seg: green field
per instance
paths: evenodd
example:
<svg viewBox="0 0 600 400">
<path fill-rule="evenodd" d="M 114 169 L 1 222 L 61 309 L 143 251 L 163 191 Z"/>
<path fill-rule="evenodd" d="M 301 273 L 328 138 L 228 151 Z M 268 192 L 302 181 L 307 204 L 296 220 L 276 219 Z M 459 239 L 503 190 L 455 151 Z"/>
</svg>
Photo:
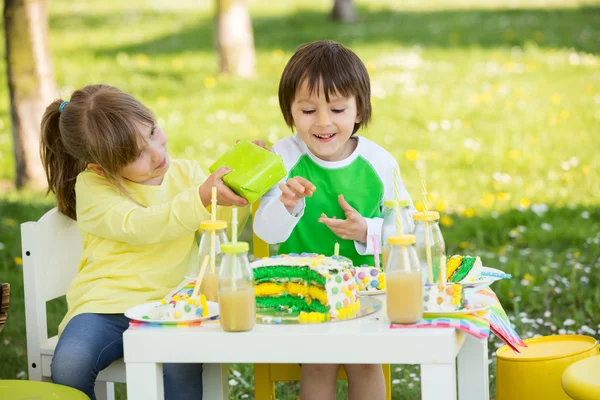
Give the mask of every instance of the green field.
<svg viewBox="0 0 600 400">
<path fill-rule="evenodd" d="M 485 265 L 511 272 L 513 280 L 496 283 L 493 287 L 523 337 L 578 332 L 597 337 L 600 325 L 600 157 L 600 2 L 515 0 L 511 1 L 431 1 L 356 0 L 360 20 L 351 26 L 331 22 L 327 17 L 331 3 L 312 0 L 301 2 L 250 0 L 258 65 L 256 79 L 246 80 L 216 75 L 218 60 L 214 50 L 212 1 L 200 6 L 193 1 L 162 2 L 130 1 L 49 1 L 51 49 L 59 94 L 67 100 L 74 89 L 90 83 L 109 83 L 133 94 L 154 110 L 168 136 L 171 155 L 198 160 L 206 168 L 239 138 L 264 139 L 271 144 L 290 133 L 280 114 L 277 97 L 278 78 L 287 60 L 301 42 L 332 38 L 352 48 L 366 63 L 372 80 L 373 123 L 362 134 L 385 146 L 398 159 L 406 186 L 419 206 L 421 178 L 427 180 L 430 205 L 442 213 L 443 232 L 449 253 L 480 255 Z M 27 379 L 26 350 L 19 223 L 39 218 L 53 203 L 36 192 L 17 192 L 10 188 L 14 173 L 5 64 L 0 66 L 0 281 L 9 281 L 13 292 L 8 322 L 0 337 L 0 379 Z M 418 399 L 421 391 L 417 366 L 393 366 L 393 392 L 396 399 Z M 252 398 L 252 366 L 232 365 L 231 398 Z M 51 325 L 55 328 L 65 307 L 62 299 L 49 305 Z M 495 349 L 502 343 L 494 337 L 490 341 L 490 373 L 492 394 L 494 390 Z M 280 399 L 295 399 L 297 386 L 290 384 L 277 386 Z"/>
</svg>

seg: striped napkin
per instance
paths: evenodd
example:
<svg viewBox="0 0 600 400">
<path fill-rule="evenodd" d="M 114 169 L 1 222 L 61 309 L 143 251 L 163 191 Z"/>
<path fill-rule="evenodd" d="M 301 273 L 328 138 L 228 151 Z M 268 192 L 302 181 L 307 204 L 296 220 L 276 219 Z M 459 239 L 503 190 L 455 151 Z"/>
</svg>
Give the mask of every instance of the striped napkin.
<svg viewBox="0 0 600 400">
<path fill-rule="evenodd" d="M 473 336 L 479 339 L 486 339 L 489 335 L 491 331 L 516 352 L 520 353 L 518 346 L 523 347 L 527 347 L 513 327 L 506 313 L 503 309 L 496 295 L 489 287 L 476 293 L 490 297 L 493 304 L 489 309 L 481 313 L 466 314 L 435 317 L 425 317 L 420 322 L 413 324 L 391 324 L 390 328 L 455 328 Z"/>
</svg>

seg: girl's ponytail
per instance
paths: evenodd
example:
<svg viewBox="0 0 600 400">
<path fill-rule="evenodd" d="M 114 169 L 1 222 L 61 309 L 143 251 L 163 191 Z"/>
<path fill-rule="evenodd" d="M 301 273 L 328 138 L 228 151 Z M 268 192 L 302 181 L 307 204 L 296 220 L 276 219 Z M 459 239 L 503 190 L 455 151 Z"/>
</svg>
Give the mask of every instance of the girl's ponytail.
<svg viewBox="0 0 600 400">
<path fill-rule="evenodd" d="M 48 183 L 48 192 L 53 192 L 56 197 L 56 201 L 58 209 L 61 213 L 75 220 L 76 220 L 76 210 L 75 185 L 78 174 L 86 168 L 85 163 L 69 154 L 62 140 L 60 126 L 61 111 L 58 110 L 63 100 L 56 100 L 47 107 L 42 119 L 41 130 L 40 152 Z"/>
</svg>

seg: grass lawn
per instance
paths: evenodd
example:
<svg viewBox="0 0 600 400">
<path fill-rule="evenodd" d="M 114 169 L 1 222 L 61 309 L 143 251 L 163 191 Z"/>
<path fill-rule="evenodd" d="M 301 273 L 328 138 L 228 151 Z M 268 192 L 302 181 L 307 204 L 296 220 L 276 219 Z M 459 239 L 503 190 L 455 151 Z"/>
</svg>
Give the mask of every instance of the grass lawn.
<svg viewBox="0 0 600 400">
<path fill-rule="evenodd" d="M 196 159 L 206 168 L 239 138 L 264 139 L 272 143 L 290 133 L 281 118 L 277 98 L 278 79 L 287 60 L 300 43 L 327 38 L 337 40 L 354 49 L 368 67 L 372 80 L 374 121 L 362 134 L 385 146 L 399 161 L 406 185 L 414 200 L 420 199 L 420 179 L 427 179 L 430 204 L 442 213 L 442 226 L 448 252 L 479 255 L 487 266 L 500 268 L 514 275 L 512 280 L 495 283 L 494 288 L 522 337 L 579 332 L 597 337 L 600 326 L 600 160 L 597 156 L 600 142 L 600 1 L 545 1 L 542 9 L 537 0 L 493 1 L 430 1 L 356 0 L 361 21 L 351 25 L 335 24 L 326 19 L 331 3 L 312 0 L 301 2 L 250 0 L 258 62 L 257 77 L 249 81 L 215 75 L 218 60 L 213 49 L 212 2 L 178 1 L 173 3 L 153 1 L 49 1 L 51 43 L 55 73 L 61 97 L 68 98 L 73 89 L 90 83 L 107 82 L 132 93 L 155 111 L 168 136 L 172 156 Z M 0 335 L 0 379 L 27 379 L 27 369 L 19 223 L 39 218 L 53 203 L 33 192 L 18 193 L 0 184 L 0 279 L 13 287 L 7 326 Z M 11 133 L 4 63 L 0 66 L 0 182 L 14 178 Z M 417 399 L 421 390 L 417 366 L 393 366 L 393 392 L 396 399 Z M 251 365 L 231 365 L 231 398 L 252 398 Z M 65 308 L 62 298 L 49 305 L 50 326 L 55 330 Z M 495 350 L 501 343 L 493 336 L 490 341 L 491 390 L 494 394 Z M 280 399 L 293 399 L 297 394 L 295 384 L 278 385 Z"/>
</svg>

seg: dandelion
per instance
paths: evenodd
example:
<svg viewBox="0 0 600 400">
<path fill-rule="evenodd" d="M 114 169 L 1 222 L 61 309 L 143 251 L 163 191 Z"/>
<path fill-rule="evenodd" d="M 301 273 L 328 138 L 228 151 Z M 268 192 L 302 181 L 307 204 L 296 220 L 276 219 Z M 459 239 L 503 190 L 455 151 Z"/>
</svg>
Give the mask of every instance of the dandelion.
<svg viewBox="0 0 600 400">
<path fill-rule="evenodd" d="M 147 66 L 149 62 L 149 59 L 147 55 L 143 54 L 136 54 L 135 58 L 135 62 L 137 66 L 142 67 Z"/>
<path fill-rule="evenodd" d="M 274 49 L 271 55 L 272 59 L 272 60 L 277 61 L 281 60 L 285 54 L 283 50 L 279 49 Z"/>
<path fill-rule="evenodd" d="M 441 212 L 442 212 L 445 210 L 446 206 L 446 201 L 444 200 L 438 200 L 436 203 L 435 207 L 436 211 Z"/>
<path fill-rule="evenodd" d="M 18 266 L 22 266 L 23 262 L 21 257 L 14 257 L 14 263 Z"/>
<path fill-rule="evenodd" d="M 528 273 L 527 273 L 524 275 L 524 279 L 526 279 L 530 281 L 533 281 L 534 279 L 534 277 Z"/>
<path fill-rule="evenodd" d="M 514 160 L 520 158 L 521 154 L 520 150 L 514 149 L 513 149 L 508 152 L 508 157 Z"/>
<path fill-rule="evenodd" d="M 465 248 L 469 247 L 469 243 L 465 241 L 463 241 L 459 243 L 459 247 L 462 249 L 467 249 Z"/>
<path fill-rule="evenodd" d="M 8 218 L 6 219 L 5 220 L 5 225 L 9 227 L 14 227 L 16 224 L 15 220 Z"/>
<path fill-rule="evenodd" d="M 530 207 L 531 203 L 531 201 L 527 198 L 523 198 L 519 201 L 519 205 L 522 209 L 526 209 Z"/>
<path fill-rule="evenodd" d="M 569 111 L 565 109 L 562 109 L 559 115 L 561 119 L 568 119 L 570 115 Z"/>
<path fill-rule="evenodd" d="M 216 84 L 217 83 L 215 78 L 211 76 L 209 76 L 205 78 L 203 82 L 205 87 L 210 89 L 211 88 L 215 86 Z"/>
<path fill-rule="evenodd" d="M 466 208 L 462 213 L 463 216 L 467 218 L 471 218 L 475 216 L 475 210 L 472 208 Z"/>
<path fill-rule="evenodd" d="M 453 222 L 452 218 L 446 215 L 445 215 L 441 218 L 440 223 L 444 226 L 448 227 L 452 226 Z"/>
<path fill-rule="evenodd" d="M 406 159 L 410 161 L 414 161 L 418 159 L 419 157 L 419 152 L 413 149 L 410 149 L 406 151 L 405 154 Z"/>
<path fill-rule="evenodd" d="M 580 169 L 582 170 L 582 174 L 585 176 L 589 175 L 589 174 L 591 170 L 592 169 L 588 166 L 584 166 Z"/>
<path fill-rule="evenodd" d="M 554 93 L 551 97 L 550 100 L 552 104 L 559 104 L 561 99 L 560 95 L 558 93 Z"/>
<path fill-rule="evenodd" d="M 173 59 L 172 64 L 173 69 L 178 70 L 179 70 L 183 69 L 184 65 L 184 63 L 183 59 L 178 57 L 178 58 Z"/>
</svg>

